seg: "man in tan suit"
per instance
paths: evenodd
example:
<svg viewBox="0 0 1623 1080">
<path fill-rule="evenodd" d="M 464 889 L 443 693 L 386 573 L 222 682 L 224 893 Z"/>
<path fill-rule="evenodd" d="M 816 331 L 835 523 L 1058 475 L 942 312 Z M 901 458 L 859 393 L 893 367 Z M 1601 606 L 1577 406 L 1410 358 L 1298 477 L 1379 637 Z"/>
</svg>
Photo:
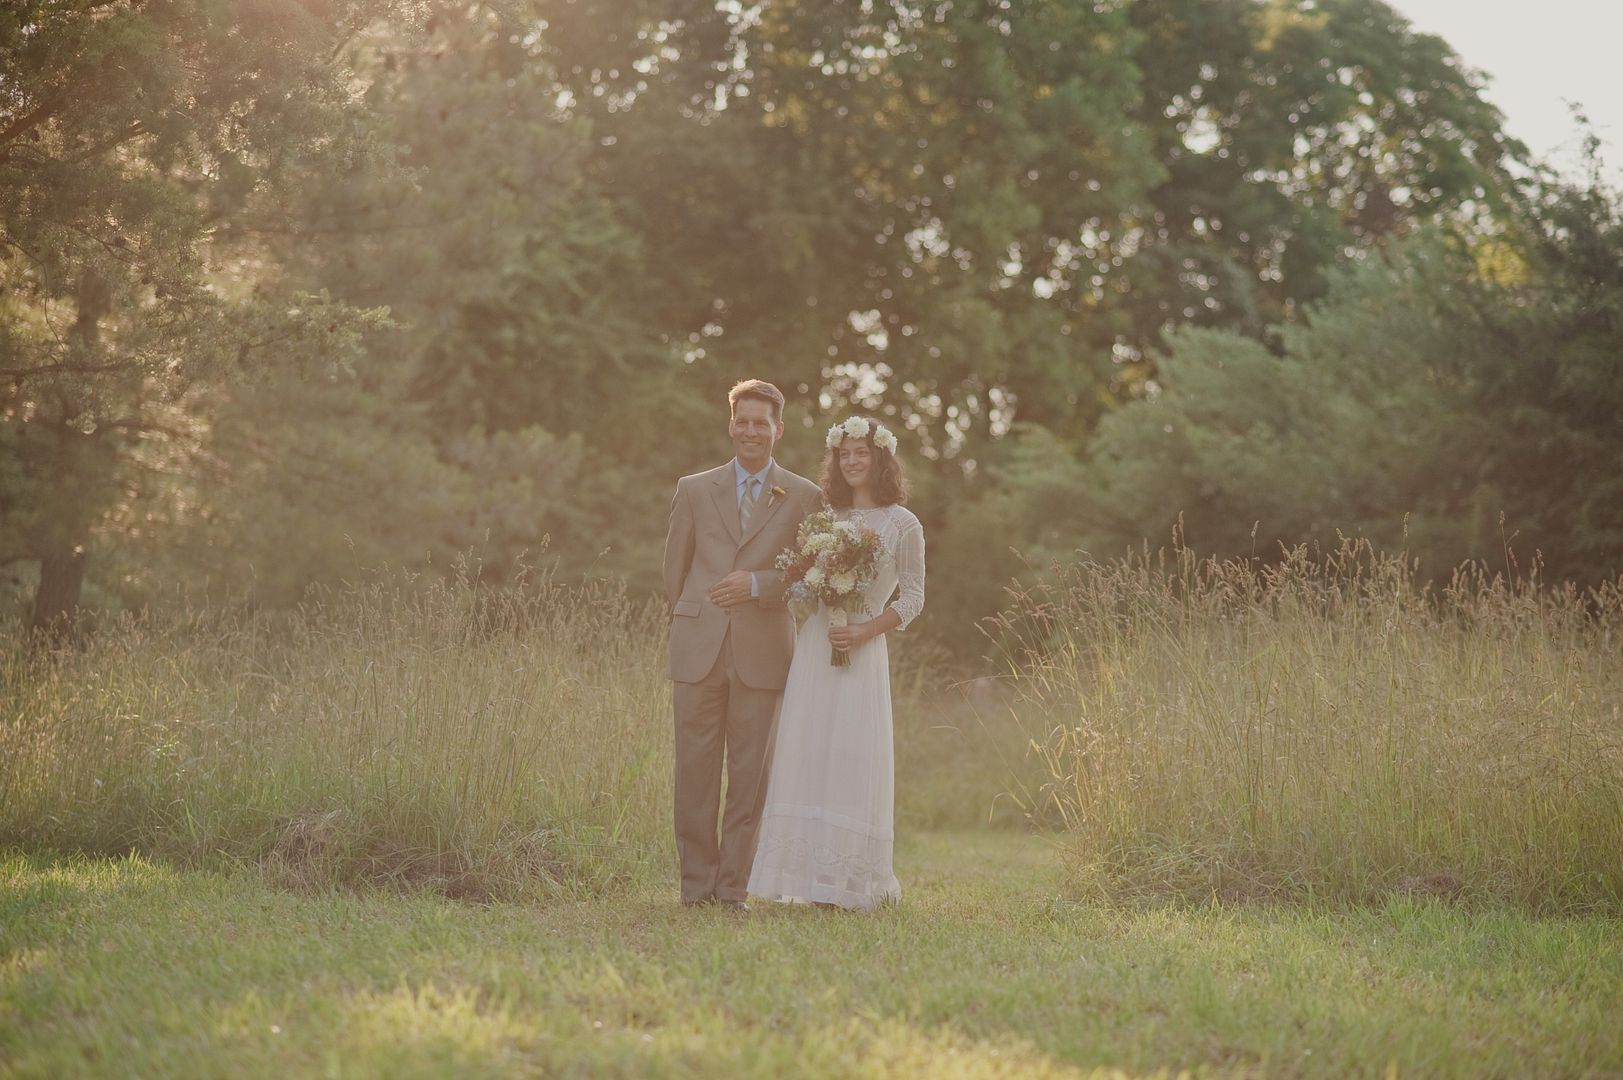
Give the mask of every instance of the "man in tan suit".
<svg viewBox="0 0 1623 1080">
<path fill-rule="evenodd" d="M 773 384 L 746 379 L 731 390 L 729 431 L 737 457 L 719 468 L 681 478 L 673 501 L 664 558 L 664 580 L 671 611 L 667 676 L 672 680 L 675 727 L 675 824 L 683 903 L 743 904 L 754 855 L 778 706 L 790 663 L 794 634 L 775 557 L 794 543 L 799 523 L 821 504 L 817 485 L 774 464 L 771 451 L 783 433 L 783 395 Z M 717 825 L 724 760 L 727 771 L 727 794 L 718 843 Z"/>
</svg>

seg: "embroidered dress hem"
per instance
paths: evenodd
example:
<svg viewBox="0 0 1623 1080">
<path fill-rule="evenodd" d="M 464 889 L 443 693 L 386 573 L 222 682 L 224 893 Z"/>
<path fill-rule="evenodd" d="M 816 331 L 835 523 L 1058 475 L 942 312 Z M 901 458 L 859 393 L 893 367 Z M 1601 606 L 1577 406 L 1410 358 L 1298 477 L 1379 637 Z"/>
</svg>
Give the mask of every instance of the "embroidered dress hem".
<svg viewBox="0 0 1623 1080">
<path fill-rule="evenodd" d="M 870 910 L 901 901 L 901 888 L 892 871 L 893 836 L 888 829 L 876 828 L 815 806 L 769 806 L 763 819 L 763 834 L 769 838 L 758 848 L 749 891 L 767 900 L 795 903 L 830 903 L 847 909 Z"/>
</svg>

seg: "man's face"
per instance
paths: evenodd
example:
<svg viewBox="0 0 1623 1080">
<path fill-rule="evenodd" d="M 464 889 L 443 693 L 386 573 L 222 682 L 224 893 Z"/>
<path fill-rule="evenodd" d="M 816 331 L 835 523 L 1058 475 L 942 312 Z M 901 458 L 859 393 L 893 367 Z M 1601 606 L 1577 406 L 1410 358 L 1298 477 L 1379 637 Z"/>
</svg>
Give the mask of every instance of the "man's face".
<svg viewBox="0 0 1623 1080">
<path fill-rule="evenodd" d="M 734 406 L 729 426 L 729 431 L 739 462 L 750 472 L 758 471 L 770 458 L 775 444 L 782 435 L 784 429 L 781 421 L 774 419 L 771 403 L 755 398 L 741 398 Z"/>
</svg>

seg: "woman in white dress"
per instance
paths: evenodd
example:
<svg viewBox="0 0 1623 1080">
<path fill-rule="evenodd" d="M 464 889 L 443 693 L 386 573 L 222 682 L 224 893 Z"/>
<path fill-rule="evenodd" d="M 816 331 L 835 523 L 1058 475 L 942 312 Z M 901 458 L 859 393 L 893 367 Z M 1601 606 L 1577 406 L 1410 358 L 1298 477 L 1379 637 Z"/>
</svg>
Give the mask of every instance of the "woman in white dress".
<svg viewBox="0 0 1623 1080">
<path fill-rule="evenodd" d="M 924 538 L 919 520 L 903 506 L 908 488 L 893 434 L 873 420 L 856 416 L 831 429 L 820 482 L 826 499 L 839 517 L 876 532 L 883 541 L 877 577 L 865 592 L 867 619 L 854 615 L 847 626 L 834 627 L 823 604 L 800 625 L 781 708 L 749 892 L 767 899 L 866 910 L 899 900 L 902 892 L 893 871 L 894 753 L 887 633 L 904 629 L 922 610 L 924 599 Z M 849 667 L 832 665 L 830 646 L 849 654 Z"/>
</svg>

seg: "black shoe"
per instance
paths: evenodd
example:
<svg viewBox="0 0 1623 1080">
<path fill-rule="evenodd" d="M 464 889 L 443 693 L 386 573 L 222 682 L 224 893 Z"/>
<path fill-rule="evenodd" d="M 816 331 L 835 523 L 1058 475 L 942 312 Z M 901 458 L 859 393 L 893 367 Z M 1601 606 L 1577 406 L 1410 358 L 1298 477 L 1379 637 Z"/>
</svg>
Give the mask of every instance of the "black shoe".
<svg viewBox="0 0 1623 1080">
<path fill-rule="evenodd" d="M 746 901 L 741 899 L 723 899 L 717 898 L 714 902 L 736 914 L 748 914 L 750 910 Z"/>
<path fill-rule="evenodd" d="M 691 908 L 696 907 L 710 906 L 716 902 L 713 897 L 705 897 L 696 899 L 683 898 L 681 902 L 683 907 Z"/>
</svg>

